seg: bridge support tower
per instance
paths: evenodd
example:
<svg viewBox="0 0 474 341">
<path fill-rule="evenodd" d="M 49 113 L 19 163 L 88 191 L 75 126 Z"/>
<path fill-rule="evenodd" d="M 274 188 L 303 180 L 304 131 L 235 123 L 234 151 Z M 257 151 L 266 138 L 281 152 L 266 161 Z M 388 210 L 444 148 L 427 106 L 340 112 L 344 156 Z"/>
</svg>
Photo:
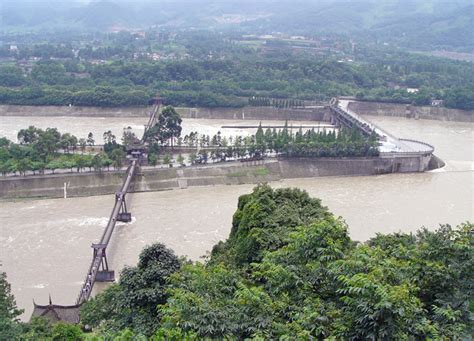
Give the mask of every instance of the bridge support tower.
<svg viewBox="0 0 474 341">
<path fill-rule="evenodd" d="M 93 256 L 95 260 L 98 255 L 100 255 L 101 259 L 99 264 L 97 264 L 96 275 L 95 280 L 98 282 L 113 282 L 115 279 L 115 273 L 113 270 L 109 270 L 109 268 L 106 253 L 106 244 L 92 244 L 93 252 Z"/>
</svg>

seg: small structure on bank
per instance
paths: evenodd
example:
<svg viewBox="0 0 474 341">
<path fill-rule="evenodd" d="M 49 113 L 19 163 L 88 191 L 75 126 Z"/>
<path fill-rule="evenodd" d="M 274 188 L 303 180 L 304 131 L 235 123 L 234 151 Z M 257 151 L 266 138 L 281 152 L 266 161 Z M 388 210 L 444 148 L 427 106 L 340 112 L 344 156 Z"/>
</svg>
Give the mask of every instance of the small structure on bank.
<svg viewBox="0 0 474 341">
<path fill-rule="evenodd" d="M 146 164 L 147 157 L 148 153 L 148 147 L 143 144 L 134 144 L 126 147 L 127 158 L 130 160 L 137 160 L 140 165 L 142 165 Z"/>
<path fill-rule="evenodd" d="M 79 323 L 80 319 L 80 305 L 74 305 L 68 306 L 56 305 L 52 303 L 51 297 L 49 297 L 49 305 L 38 305 L 33 301 L 34 305 L 34 309 L 32 314 L 32 318 L 34 316 L 43 318 L 53 323 L 61 321 L 68 323 L 75 324 Z"/>
</svg>

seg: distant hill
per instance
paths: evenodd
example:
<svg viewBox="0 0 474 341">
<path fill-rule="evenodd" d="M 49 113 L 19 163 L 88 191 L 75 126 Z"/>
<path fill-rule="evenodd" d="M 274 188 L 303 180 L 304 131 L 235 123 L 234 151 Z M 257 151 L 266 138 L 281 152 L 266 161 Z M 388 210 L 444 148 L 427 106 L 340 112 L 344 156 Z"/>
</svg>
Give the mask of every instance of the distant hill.
<svg viewBox="0 0 474 341">
<path fill-rule="evenodd" d="M 101 30 L 145 28 L 152 26 L 182 29 L 193 28 L 231 29 L 249 33 L 258 33 L 283 32 L 308 35 L 319 33 L 337 33 L 397 44 L 414 49 L 436 50 L 443 49 L 465 52 L 474 52 L 473 29 L 474 6 L 472 0 L 382 0 L 322 0 L 318 1 L 306 0 L 229 0 L 225 1 L 211 0 L 190 0 L 126 1 L 122 0 L 74 1 L 45 0 L 41 1 L 27 0 L 4 0 L 0 7 L 0 31 L 48 30 L 62 28 L 79 28 L 85 30 Z"/>
</svg>

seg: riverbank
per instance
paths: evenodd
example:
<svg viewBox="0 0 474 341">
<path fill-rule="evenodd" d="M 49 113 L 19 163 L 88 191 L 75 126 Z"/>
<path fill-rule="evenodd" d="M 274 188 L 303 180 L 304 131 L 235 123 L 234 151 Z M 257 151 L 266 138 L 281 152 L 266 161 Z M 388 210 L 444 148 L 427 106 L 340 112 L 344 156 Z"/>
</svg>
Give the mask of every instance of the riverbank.
<svg viewBox="0 0 474 341">
<path fill-rule="evenodd" d="M 422 119 L 448 121 L 461 122 L 473 122 L 474 115 L 474 111 L 461 110 L 457 109 L 451 109 L 443 107 L 425 106 L 416 106 L 404 104 L 390 103 L 376 102 L 351 101 L 347 108 L 361 115 L 382 116 L 400 117 L 416 119 Z"/>
<path fill-rule="evenodd" d="M 327 121 L 329 112 L 324 106 L 318 106 L 309 108 L 291 109 L 282 109 L 270 107 L 253 107 L 248 106 L 240 108 L 227 108 L 223 107 L 213 108 L 199 108 L 179 107 L 175 108 L 182 118 L 217 119 L 248 120 L 294 120 Z M 145 107 L 108 108 L 96 107 L 56 106 L 30 106 L 0 105 L 0 117 L 4 116 L 37 117 L 95 117 L 99 118 L 116 117 L 149 117 L 151 107 Z"/>
<path fill-rule="evenodd" d="M 426 170 L 437 168 L 443 165 L 436 157 L 416 155 L 398 156 L 388 156 L 382 157 L 327 158 L 313 158 L 269 159 L 260 161 L 223 163 L 217 165 L 197 166 L 178 168 L 152 169 L 142 169 L 135 177 L 131 192 L 138 192 L 160 191 L 200 186 L 251 184 L 276 181 L 286 179 L 323 177 L 332 176 L 351 176 L 374 175 L 393 173 L 399 173 L 422 172 Z M 0 179 L 0 199 L 35 198 L 56 198 L 113 194 L 120 186 L 123 180 L 123 171 L 102 173 L 76 173 L 21 177 L 13 177 Z"/>
<path fill-rule="evenodd" d="M 256 107 L 246 106 L 241 108 L 227 108 L 223 107 L 211 108 L 200 108 L 180 107 L 176 108 L 180 115 L 184 118 L 250 120 L 296 120 L 329 121 L 329 110 L 324 106 L 316 106 L 308 108 L 282 109 L 270 107 Z M 383 116 L 404 117 L 419 119 L 425 119 L 462 122 L 473 122 L 474 111 L 469 111 L 442 107 L 420 106 L 392 103 L 351 101 L 348 108 L 359 114 Z M 150 107 L 133 107 L 117 108 L 62 106 L 32 106 L 0 105 L 0 116 L 47 117 L 95 117 L 99 118 L 116 117 L 149 117 Z"/>
</svg>

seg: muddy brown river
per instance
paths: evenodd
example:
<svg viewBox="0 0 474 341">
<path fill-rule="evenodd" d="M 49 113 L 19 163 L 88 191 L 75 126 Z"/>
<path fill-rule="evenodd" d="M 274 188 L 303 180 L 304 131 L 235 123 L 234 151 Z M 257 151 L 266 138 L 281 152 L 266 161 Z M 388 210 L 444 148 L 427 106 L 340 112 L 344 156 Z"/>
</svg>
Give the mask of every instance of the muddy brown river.
<svg viewBox="0 0 474 341">
<path fill-rule="evenodd" d="M 368 177 L 335 177 L 288 180 L 271 183 L 273 187 L 299 187 L 322 199 L 332 212 L 343 217 L 349 225 L 352 239 L 364 241 L 379 232 L 414 231 L 423 226 L 433 230 L 441 223 L 457 224 L 468 220 L 473 221 L 474 143 L 473 124 L 381 117 L 367 118 L 396 136 L 421 140 L 434 145 L 436 154 L 447 163 L 445 168 L 426 173 L 385 175 Z M 45 304 L 50 293 L 55 304 L 70 304 L 74 302 L 92 255 L 91 243 L 99 240 L 113 205 L 113 196 L 96 196 L 98 197 L 0 202 L 0 252 L 1 270 L 6 271 L 18 304 L 25 312 L 22 318 L 29 319 L 34 301 Z M 216 242 L 227 237 L 239 195 L 250 192 L 253 185 L 196 187 L 181 190 L 133 194 L 131 198 L 132 223 L 118 225 L 113 237 L 108 255 L 112 268 L 118 271 L 125 265 L 136 265 L 139 252 L 147 244 L 162 242 L 179 254 L 198 260 L 209 251 Z M 218 127 L 221 123 L 213 119 L 211 127 Z M 35 118 L 28 121 L 34 124 Z"/>
</svg>

